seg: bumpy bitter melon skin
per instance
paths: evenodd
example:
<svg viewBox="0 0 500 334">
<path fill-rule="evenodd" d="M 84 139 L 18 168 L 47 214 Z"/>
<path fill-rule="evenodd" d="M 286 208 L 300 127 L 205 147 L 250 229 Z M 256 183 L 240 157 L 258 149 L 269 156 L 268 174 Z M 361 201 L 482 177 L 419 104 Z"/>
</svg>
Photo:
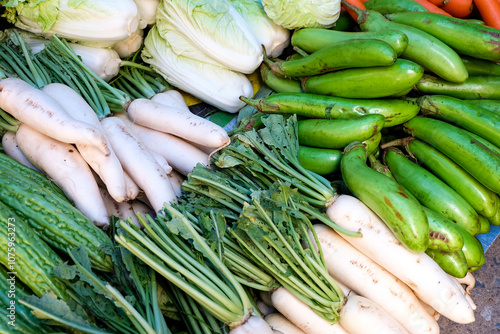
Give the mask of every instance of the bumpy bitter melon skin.
<svg viewBox="0 0 500 334">
<path fill-rule="evenodd" d="M 73 206 L 69 200 L 56 191 L 45 187 L 43 183 L 37 183 L 29 176 L 24 175 L 37 172 L 30 169 L 25 170 L 21 173 L 12 173 L 8 165 L 0 164 L 0 200 L 19 214 L 43 241 L 52 247 L 65 253 L 70 249 L 83 245 L 87 251 L 93 268 L 104 271 L 111 271 L 113 266 L 110 256 L 103 253 L 101 248 L 109 248 L 113 246 L 112 240 L 105 232 L 91 222 L 86 216 Z"/>
<path fill-rule="evenodd" d="M 64 284 L 51 274 L 54 267 L 62 263 L 61 259 L 28 225 L 20 215 L 0 201 L 0 223 L 2 227 L 0 230 L 0 248 L 5 256 L 0 257 L 0 262 L 12 272 L 39 297 L 50 291 L 54 292 L 58 298 L 67 299 L 66 290 Z"/>
<path fill-rule="evenodd" d="M 39 186 L 43 186 L 46 191 L 52 191 L 54 195 L 64 199 L 68 199 L 62 190 L 62 189 L 44 175 L 20 163 L 14 159 L 5 154 L 0 154 L 0 166 L 2 166 L 1 170 L 2 174 L 10 172 L 11 177 L 20 178 L 35 185 Z"/>
</svg>

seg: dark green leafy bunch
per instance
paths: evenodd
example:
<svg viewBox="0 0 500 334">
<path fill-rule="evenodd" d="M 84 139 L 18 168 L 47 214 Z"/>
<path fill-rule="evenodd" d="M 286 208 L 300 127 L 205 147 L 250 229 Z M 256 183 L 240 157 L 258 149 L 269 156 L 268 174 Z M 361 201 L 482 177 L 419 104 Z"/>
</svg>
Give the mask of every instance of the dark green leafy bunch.
<svg viewBox="0 0 500 334">
<path fill-rule="evenodd" d="M 122 220 L 115 238 L 119 244 L 126 248 L 137 257 L 178 288 L 182 290 L 202 307 L 212 314 L 214 318 L 230 327 L 240 324 L 247 317 L 256 313 L 246 291 L 222 260 L 222 255 L 212 247 L 202 234 L 197 223 L 192 216 L 181 211 L 165 203 L 164 209 L 160 211 L 154 219 L 149 216 L 143 217 L 139 216 L 143 223 L 144 231 L 140 230 L 130 223 Z"/>
<path fill-rule="evenodd" d="M 335 188 L 323 177 L 309 171 L 301 166 L 298 156 L 297 121 L 295 116 L 285 118 L 281 115 L 270 115 L 263 120 L 265 126 L 259 130 L 252 130 L 235 134 L 231 138 L 231 144 L 213 155 L 212 168 L 208 168 L 200 164 L 194 168 L 182 185 L 184 197 L 179 200 L 185 202 L 185 209 L 196 215 L 208 208 L 213 211 L 223 213 L 226 218 L 235 221 L 241 212 L 244 204 L 251 201 L 251 192 L 268 189 L 275 184 L 286 185 L 296 189 L 300 200 L 296 204 L 302 212 L 324 223 L 338 231 L 348 235 L 359 236 L 359 233 L 350 231 L 342 228 L 329 219 L 324 212 L 329 203 L 334 200 L 337 193 Z"/>
<path fill-rule="evenodd" d="M 172 88 L 165 79 L 148 65 L 144 63 L 140 57 L 142 46 L 140 49 L 121 62 L 119 72 L 117 76 L 109 82 L 110 85 L 128 94 L 132 99 L 143 98 L 150 99 L 156 94 Z"/>
<path fill-rule="evenodd" d="M 77 55 L 66 40 L 53 35 L 40 52 L 33 54 L 27 41 L 31 33 L 21 31 L 20 29 L 13 28 L 5 31 L 4 35 L 0 44 L 0 77 L 18 77 L 33 86 L 40 89 L 51 83 L 61 83 L 70 87 L 83 97 L 101 119 L 113 112 L 119 112 L 124 110 L 132 98 L 127 92 L 111 85 L 89 69 L 83 62 L 81 57 Z M 133 64 L 129 61 L 129 67 Z"/>
<path fill-rule="evenodd" d="M 69 253 L 74 264 L 64 263 L 54 268 L 53 275 L 66 284 L 67 292 L 71 297 L 66 301 L 58 299 L 52 294 L 47 294 L 40 298 L 33 296 L 26 296 L 19 302 L 32 309 L 37 318 L 44 319 L 49 324 L 53 324 L 67 328 L 73 332 L 98 333 L 143 333 L 147 334 L 160 333 L 168 334 L 172 333 L 167 326 L 165 317 L 162 312 L 159 295 L 161 291 L 154 271 L 139 261 L 125 249 L 118 247 L 113 257 L 114 271 L 111 275 L 92 271 L 89 259 L 84 247 L 72 249 Z"/>
<path fill-rule="evenodd" d="M 251 196 L 252 200 L 244 205 L 241 215 L 229 232 L 238 242 L 245 253 L 252 261 L 267 272 L 291 293 L 310 306 L 312 310 L 328 321 L 335 322 L 339 320 L 338 310 L 343 303 L 344 295 L 339 285 L 328 273 L 321 248 L 316 246 L 319 242 L 315 234 L 312 223 L 297 204 L 301 201 L 296 189 L 282 185 L 275 185 L 267 190 L 253 192 Z"/>
<path fill-rule="evenodd" d="M 308 202 L 319 207 L 324 207 L 333 200 L 336 192 L 329 181 L 318 175 L 311 172 L 303 167 L 300 163 L 298 156 L 299 145 L 297 133 L 298 129 L 296 115 L 286 118 L 281 115 L 270 115 L 262 119 L 264 126 L 258 130 L 253 129 L 249 131 L 236 133 L 231 138 L 231 144 L 214 154 L 211 161 L 212 165 L 221 169 L 230 168 L 236 173 L 240 173 L 250 179 L 258 181 L 262 185 L 269 185 L 278 180 L 289 183 L 296 187 Z"/>
</svg>

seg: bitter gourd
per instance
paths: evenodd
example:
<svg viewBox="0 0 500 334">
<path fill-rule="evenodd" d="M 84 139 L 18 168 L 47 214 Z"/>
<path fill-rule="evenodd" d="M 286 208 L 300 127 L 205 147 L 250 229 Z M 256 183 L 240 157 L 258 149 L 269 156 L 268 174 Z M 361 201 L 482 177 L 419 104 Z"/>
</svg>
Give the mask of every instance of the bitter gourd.
<svg viewBox="0 0 500 334">
<path fill-rule="evenodd" d="M 67 199 L 58 194 L 51 189 L 46 188 L 44 182 L 37 183 L 29 173 L 38 173 L 28 168 L 15 173 L 11 172 L 11 166 L 18 162 L 12 159 L 8 164 L 0 164 L 0 201 L 13 209 L 17 214 L 22 216 L 28 224 L 48 245 L 65 253 L 70 249 L 83 245 L 87 251 L 93 267 L 98 270 L 105 271 L 112 271 L 112 264 L 111 257 L 101 250 L 113 246 L 112 239 L 102 230 L 96 226 Z"/>
<path fill-rule="evenodd" d="M 22 282 L 32 290 L 39 297 L 50 291 L 54 292 L 58 298 L 67 299 L 66 290 L 64 284 L 51 274 L 54 267 L 62 263 L 61 258 L 26 224 L 24 220 L 5 204 L 0 201 L 0 246 L 3 256 L 0 256 L 0 262 Z"/>
</svg>

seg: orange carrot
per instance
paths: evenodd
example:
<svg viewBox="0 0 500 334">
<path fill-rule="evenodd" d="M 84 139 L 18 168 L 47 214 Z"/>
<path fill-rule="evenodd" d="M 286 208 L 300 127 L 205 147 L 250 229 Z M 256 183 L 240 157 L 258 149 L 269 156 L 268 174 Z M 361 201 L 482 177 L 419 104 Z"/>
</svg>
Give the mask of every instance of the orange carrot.
<svg viewBox="0 0 500 334">
<path fill-rule="evenodd" d="M 427 0 L 414 0 L 426 8 L 429 12 L 436 13 L 437 13 L 448 16 L 453 16 L 434 4 L 430 2 Z"/>
<path fill-rule="evenodd" d="M 473 0 L 449 0 L 449 1 L 446 5 L 442 7 L 442 9 L 450 14 L 455 17 L 460 18 L 464 18 L 470 15 L 471 14 L 474 7 Z"/>
<path fill-rule="evenodd" d="M 486 25 L 495 28 L 500 29 L 500 2 L 496 0 L 474 0 L 474 3 L 478 10 L 483 20 Z"/>
<path fill-rule="evenodd" d="M 360 9 L 361 10 L 366 10 L 366 8 L 363 2 L 363 0 L 346 0 L 348 3 Z M 343 5 L 342 5 L 353 19 L 353 20 L 357 22 L 358 15 L 351 9 L 348 8 Z"/>
</svg>

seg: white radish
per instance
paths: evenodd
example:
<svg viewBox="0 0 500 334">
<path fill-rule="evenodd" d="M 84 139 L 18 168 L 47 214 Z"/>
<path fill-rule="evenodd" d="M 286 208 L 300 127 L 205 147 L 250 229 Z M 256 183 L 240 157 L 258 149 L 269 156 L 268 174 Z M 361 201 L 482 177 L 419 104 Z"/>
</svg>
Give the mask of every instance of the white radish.
<svg viewBox="0 0 500 334">
<path fill-rule="evenodd" d="M 21 150 L 31 163 L 36 167 L 41 170 L 57 184 L 80 211 L 98 226 L 106 229 L 109 225 L 109 220 L 106 208 L 93 174 L 88 165 L 73 145 L 58 141 L 35 130 L 25 124 L 21 123 L 16 133 L 16 140 Z"/>
<path fill-rule="evenodd" d="M 409 332 L 387 312 L 379 305 L 371 300 L 362 296 L 355 294 L 346 295 L 346 302 L 342 307 L 339 314 L 340 318 L 340 323 L 350 334 L 364 334 L 368 333 L 377 334 L 388 334 L 393 333 L 404 334 Z"/>
<path fill-rule="evenodd" d="M 408 334 L 408 332 L 391 314 L 386 311 L 377 303 L 365 297 L 358 294 L 349 287 L 341 282 L 337 281 L 345 296 L 344 303 L 341 308 L 339 314 L 340 319 L 339 323 L 351 334 L 356 334 L 375 333 L 386 334 L 393 333 Z"/>
<path fill-rule="evenodd" d="M 218 148 L 213 148 L 205 146 L 199 143 L 191 142 L 193 141 L 186 140 L 186 142 L 192 145 L 200 150 L 209 156 L 210 156 L 215 152 L 219 150 Z"/>
<path fill-rule="evenodd" d="M 101 121 L 111 145 L 122 164 L 123 168 L 132 178 L 137 185 L 143 190 L 152 206 L 156 212 L 163 208 L 164 203 L 176 202 L 177 198 L 171 185 L 167 175 L 163 169 L 157 162 L 152 154 L 127 126 L 125 122 L 119 118 L 111 116 L 106 118 Z"/>
<path fill-rule="evenodd" d="M 185 179 L 184 175 L 183 175 L 175 170 L 172 170 L 168 175 L 169 178 L 175 193 L 178 197 L 182 196 L 183 193 L 182 188 L 182 184 Z"/>
<path fill-rule="evenodd" d="M 301 329 L 296 326 L 285 317 L 282 314 L 274 312 L 276 313 L 271 313 L 265 316 L 264 319 L 270 326 L 273 330 L 275 334 L 305 334 Z"/>
<path fill-rule="evenodd" d="M 56 99 L 49 96 L 41 90 L 30 85 L 21 79 L 12 77 L 0 80 L 0 108 L 10 114 L 21 122 L 26 124 L 36 130 L 61 142 L 73 144 L 85 144 L 95 146 L 106 155 L 110 153 L 103 133 L 93 126 L 76 120 L 69 115 Z"/>
<path fill-rule="evenodd" d="M 466 298 L 451 278 L 425 253 L 414 253 L 401 244 L 380 218 L 364 204 L 355 197 L 348 195 L 339 195 L 326 211 L 329 218 L 341 227 L 354 231 L 358 230 L 362 233 L 362 237 L 352 237 L 341 234 L 341 236 L 359 250 L 409 286 L 419 298 L 447 318 L 455 322 L 463 324 L 474 322 L 475 318 L 473 310 Z"/>
<path fill-rule="evenodd" d="M 452 280 L 456 283 L 458 287 L 462 292 L 464 296 L 469 303 L 472 309 L 475 310 L 476 310 L 477 307 L 475 303 L 472 299 L 469 293 L 465 290 L 463 286 L 457 278 L 453 276 L 449 275 Z"/>
<path fill-rule="evenodd" d="M 121 219 L 126 220 L 130 218 L 135 225 L 141 229 L 142 225 L 139 221 L 134 212 L 132 204 L 129 202 L 118 202 L 114 200 L 105 188 L 99 187 L 100 192 L 107 210 L 109 217 L 114 216 Z"/>
<path fill-rule="evenodd" d="M 126 121 L 132 131 L 150 150 L 162 155 L 173 169 L 186 176 L 189 174 L 198 163 L 208 166 L 209 162 L 209 155 L 180 138 L 170 134 L 162 132 L 139 125 L 132 122 L 127 118 L 122 115 L 117 114 L 117 116 Z"/>
<path fill-rule="evenodd" d="M 439 326 L 432 316 L 423 308 L 419 300 L 408 286 L 399 279 L 357 249 L 345 240 L 332 228 L 323 224 L 315 224 L 314 228 L 324 255 L 326 266 L 330 275 L 337 281 L 347 286 L 358 294 L 371 300 L 376 303 L 401 324 L 405 327 L 406 331 L 414 334 L 439 333 Z"/>
<path fill-rule="evenodd" d="M 177 107 L 185 110 L 190 111 L 185 99 L 182 95 L 178 90 L 170 89 L 172 90 L 168 90 L 155 94 L 150 100 L 167 106 Z"/>
<path fill-rule="evenodd" d="M 130 200 L 133 200 L 137 198 L 141 191 L 139 187 L 124 169 L 124 174 L 127 198 Z"/>
<path fill-rule="evenodd" d="M 149 216 L 154 219 L 156 216 L 156 212 L 147 204 L 141 201 L 137 200 L 131 202 L 132 208 L 135 214 L 135 216 L 140 215 L 143 217 L 146 217 L 146 215 L 150 215 Z"/>
<path fill-rule="evenodd" d="M 169 164 L 165 158 L 165 157 L 154 151 L 150 150 L 151 153 L 159 165 L 160 165 L 167 175 L 172 172 L 172 168 Z"/>
<path fill-rule="evenodd" d="M 461 284 L 466 286 L 465 289 L 467 293 L 471 293 L 469 292 L 474 288 L 475 284 L 475 278 L 472 273 L 471 271 L 467 272 L 466 276 L 462 278 L 457 278 L 457 279 Z"/>
<path fill-rule="evenodd" d="M 76 146 L 82 156 L 105 184 L 110 195 L 118 202 L 122 202 L 131 199 L 127 193 L 127 187 L 124 172 L 121 164 L 119 160 L 105 136 L 104 135 L 109 151 L 109 155 L 105 155 L 94 147 L 86 144 L 76 144 Z M 52 83 L 45 86 L 42 91 L 53 98 L 58 100 L 60 104 L 69 115 L 78 121 L 86 123 L 98 129 L 104 134 L 104 130 L 95 112 L 87 102 L 77 92 L 67 85 L 59 83 Z"/>
<path fill-rule="evenodd" d="M 10 156 L 13 159 L 27 167 L 37 171 L 42 172 L 37 168 L 30 162 L 19 148 L 17 144 L 16 137 L 16 133 L 12 131 L 6 131 L 2 137 L 2 147 L 6 155 Z"/>
<path fill-rule="evenodd" d="M 127 108 L 127 115 L 133 122 L 156 130 L 172 134 L 177 136 L 203 145 L 209 147 L 217 148 L 222 147 L 228 144 L 230 139 L 227 133 L 222 127 L 204 118 L 180 108 L 166 106 L 157 102 L 142 98 L 139 98 L 132 101 Z"/>
<path fill-rule="evenodd" d="M 260 312 L 264 317 L 268 315 L 276 312 L 276 310 L 271 306 L 265 303 L 264 301 L 260 300 L 256 300 L 255 303 Z"/>
<path fill-rule="evenodd" d="M 276 310 L 292 322 L 296 326 L 306 333 L 309 334 L 345 334 L 350 333 L 338 323 L 332 323 L 321 317 L 316 313 L 306 304 L 300 300 L 286 289 L 287 288 L 281 287 L 271 293 L 272 303 Z"/>
<path fill-rule="evenodd" d="M 241 324 L 231 328 L 229 334 L 257 334 L 255 333 L 264 334 L 274 334 L 271 328 L 268 324 L 262 317 L 251 315 L 243 322 Z"/>
<path fill-rule="evenodd" d="M 440 314 L 429 305 L 419 299 L 420 303 L 425 310 L 437 321 L 440 319 Z"/>
</svg>

